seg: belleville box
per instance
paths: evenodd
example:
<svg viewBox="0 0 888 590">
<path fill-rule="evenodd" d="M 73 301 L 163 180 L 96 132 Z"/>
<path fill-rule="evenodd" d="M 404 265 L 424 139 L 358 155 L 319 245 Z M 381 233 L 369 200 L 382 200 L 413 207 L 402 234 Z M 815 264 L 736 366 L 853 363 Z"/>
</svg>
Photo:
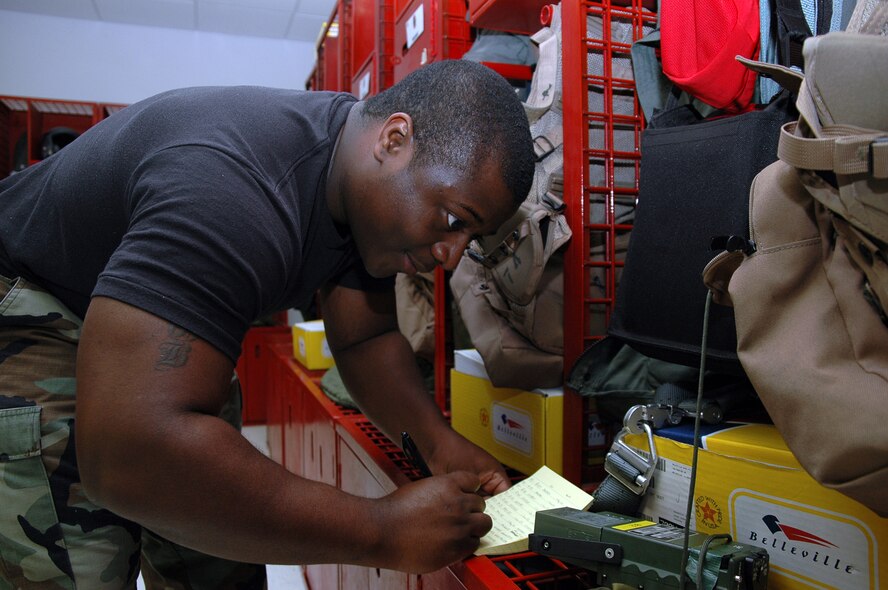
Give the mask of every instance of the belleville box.
<svg viewBox="0 0 888 590">
<path fill-rule="evenodd" d="M 454 429 L 489 452 L 503 464 L 529 475 L 544 465 L 561 475 L 563 468 L 563 389 L 555 388 L 530 391 L 513 388 L 497 388 L 490 382 L 480 355 L 475 349 L 454 351 L 454 368 L 451 372 L 451 423 Z"/>
<path fill-rule="evenodd" d="M 806 589 L 877 590 L 888 587 L 888 521 L 854 500 L 817 482 L 801 466 L 775 427 L 769 424 L 724 424 L 703 427 L 693 502 L 694 514 L 691 523 L 699 533 L 729 533 L 734 540 L 767 549 L 770 559 L 769 588 L 773 590 Z M 652 485 L 641 507 L 642 515 L 653 521 L 666 521 L 683 526 L 686 512 L 692 459 L 693 424 L 655 430 L 654 440 L 659 457 Z M 643 454 L 648 449 L 646 436 L 629 434 L 625 441 Z"/>
</svg>

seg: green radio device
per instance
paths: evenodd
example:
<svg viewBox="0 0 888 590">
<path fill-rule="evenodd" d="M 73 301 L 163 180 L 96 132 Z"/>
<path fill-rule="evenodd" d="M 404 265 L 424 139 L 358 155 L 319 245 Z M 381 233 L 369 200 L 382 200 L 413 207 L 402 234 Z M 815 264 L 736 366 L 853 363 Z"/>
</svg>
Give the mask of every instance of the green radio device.
<svg viewBox="0 0 888 590">
<path fill-rule="evenodd" d="M 671 524 L 656 523 L 611 512 L 590 512 L 568 508 L 558 508 L 536 512 L 534 533 L 529 536 L 529 550 L 593 571 L 600 585 L 624 584 L 640 590 L 673 590 L 685 585 L 685 590 L 766 590 L 770 558 L 764 549 L 732 541 L 729 535 L 711 535 L 692 533 L 688 536 L 687 585 L 680 571 L 684 549 L 684 530 Z"/>
</svg>

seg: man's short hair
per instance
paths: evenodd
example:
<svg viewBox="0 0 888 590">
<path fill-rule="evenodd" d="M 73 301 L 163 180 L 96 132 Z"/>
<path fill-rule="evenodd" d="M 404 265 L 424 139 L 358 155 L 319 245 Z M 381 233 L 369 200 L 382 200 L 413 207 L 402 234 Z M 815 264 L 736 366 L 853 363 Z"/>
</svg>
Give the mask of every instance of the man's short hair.
<svg viewBox="0 0 888 590">
<path fill-rule="evenodd" d="M 512 193 L 516 205 L 527 197 L 533 178 L 535 157 L 526 114 L 514 88 L 499 74 L 487 67 L 468 60 L 443 60 L 418 68 L 392 87 L 366 100 L 363 114 L 382 121 L 397 111 L 407 113 L 413 118 L 415 147 L 413 165 L 442 164 L 465 171 L 472 176 L 481 165 L 499 165 L 506 185 Z"/>
</svg>

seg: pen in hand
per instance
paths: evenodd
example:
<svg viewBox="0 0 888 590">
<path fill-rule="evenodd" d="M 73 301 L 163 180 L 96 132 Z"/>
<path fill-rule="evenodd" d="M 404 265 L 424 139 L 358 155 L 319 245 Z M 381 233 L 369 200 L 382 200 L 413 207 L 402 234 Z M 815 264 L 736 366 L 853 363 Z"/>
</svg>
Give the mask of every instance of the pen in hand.
<svg viewBox="0 0 888 590">
<path fill-rule="evenodd" d="M 405 431 L 401 433 L 402 441 L 402 448 L 408 459 L 412 464 L 420 473 L 422 477 L 431 477 L 432 473 L 419 451 L 415 443 L 409 433 Z"/>
</svg>

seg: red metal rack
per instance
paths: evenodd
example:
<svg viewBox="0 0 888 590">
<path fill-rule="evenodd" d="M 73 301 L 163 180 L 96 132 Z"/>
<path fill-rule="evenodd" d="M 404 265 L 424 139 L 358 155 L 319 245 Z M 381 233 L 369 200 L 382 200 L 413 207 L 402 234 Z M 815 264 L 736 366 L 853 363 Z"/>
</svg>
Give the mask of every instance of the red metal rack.
<svg viewBox="0 0 888 590">
<path fill-rule="evenodd" d="M 0 101 L 0 136 L 3 140 L 0 144 L 0 178 L 8 176 L 17 166 L 13 159 L 17 149 L 17 145 L 24 137 L 26 154 L 30 152 L 27 130 L 28 111 L 25 99 L 10 97 L 3 97 Z"/>
<path fill-rule="evenodd" d="M 638 194 L 638 171 L 640 152 L 640 137 L 644 121 L 637 99 L 631 114 L 619 114 L 614 111 L 614 94 L 634 95 L 634 80 L 614 78 L 611 65 L 615 57 L 628 58 L 632 43 L 614 41 L 608 34 L 596 39 L 587 32 L 587 17 L 601 17 L 604 31 L 610 31 L 613 23 L 631 23 L 633 41 L 643 36 L 643 26 L 655 24 L 656 14 L 643 8 L 641 0 L 633 0 L 626 6 L 617 6 L 608 1 L 575 1 L 561 3 L 562 37 L 564 155 L 564 192 L 566 212 L 573 236 L 566 249 L 564 265 L 564 341 L 565 371 L 569 370 L 587 347 L 604 337 L 615 300 L 617 284 L 623 261 L 620 245 L 632 226 L 617 222 L 616 213 L 619 203 L 634 204 Z M 567 390 L 564 417 L 564 475 L 575 483 L 598 479 L 602 472 L 585 439 L 593 410 L 587 400 Z M 628 169 L 634 182 L 616 182 L 618 172 L 624 176 Z M 589 107 L 592 97 L 603 98 L 601 108 L 594 110 Z M 617 149 L 616 145 L 625 143 L 628 134 L 634 149 Z M 602 71 L 589 71 L 589 64 L 600 59 Z"/>
<path fill-rule="evenodd" d="M 642 0 L 626 0 L 623 6 L 604 1 L 569 2 L 562 6 L 563 99 L 565 198 L 568 220 L 575 233 L 565 252 L 565 308 L 564 312 L 565 369 L 569 370 L 587 347 L 604 337 L 613 307 L 627 239 L 632 224 L 618 222 L 617 209 L 633 206 L 637 196 L 640 135 L 643 125 L 643 118 L 636 100 L 631 113 L 614 111 L 615 95 L 635 97 L 633 79 L 615 77 L 610 65 L 615 57 L 628 59 L 631 47 L 629 40 L 617 41 L 606 35 L 595 36 L 586 30 L 588 16 L 600 18 L 605 32 L 617 23 L 631 25 L 633 41 L 643 36 L 643 26 L 655 24 L 656 14 L 644 8 Z M 590 445 L 587 436 L 596 420 L 593 404 L 572 392 L 567 392 L 565 409 L 564 474 L 574 482 L 593 485 L 601 480 L 603 447 Z M 448 278 L 443 270 L 436 269 L 436 334 L 435 389 L 436 402 L 446 415 L 449 411 L 449 376 L 452 365 L 452 342 Z M 401 28 L 407 15 L 418 6 L 418 1 L 396 1 L 397 26 Z M 503 11 L 504 2 L 485 2 L 482 9 L 493 14 Z M 501 72 L 501 64 L 487 64 L 506 76 L 522 77 L 526 72 Z M 590 96 L 597 96 L 598 108 L 590 108 Z M 406 33 L 396 32 L 396 49 Z M 589 63 L 601 63 L 598 71 L 589 71 Z"/>
<path fill-rule="evenodd" d="M 585 349 L 606 335 L 631 224 L 619 222 L 618 211 L 633 207 L 638 195 L 637 185 L 641 134 L 644 120 L 634 96 L 634 80 L 616 77 L 610 66 L 615 58 L 629 59 L 632 42 L 643 36 L 644 27 L 655 25 L 656 15 L 644 7 L 649 0 L 621 0 L 620 6 L 606 0 L 561 3 L 563 68 L 564 184 L 567 217 L 574 235 L 565 252 L 564 287 L 565 291 L 564 326 L 565 370 L 569 371 Z M 568 390 L 565 400 L 564 425 L 564 475 L 576 483 L 594 487 L 603 477 L 602 462 L 605 447 L 590 443 L 588 435 L 597 420 L 593 403 Z M 436 402 L 446 412 L 449 407 L 449 373 L 452 366 L 452 342 L 449 315 L 449 295 L 445 273 L 439 269 L 436 275 L 436 349 L 435 368 Z M 631 27 L 632 39 L 617 40 L 587 31 L 587 16 L 601 19 L 603 32 L 619 23 Z M 477 3 L 476 12 L 502 13 L 505 5 L 515 10 L 514 3 L 499 1 Z M 632 112 L 620 112 L 614 108 L 616 95 L 633 103 Z"/>
</svg>

